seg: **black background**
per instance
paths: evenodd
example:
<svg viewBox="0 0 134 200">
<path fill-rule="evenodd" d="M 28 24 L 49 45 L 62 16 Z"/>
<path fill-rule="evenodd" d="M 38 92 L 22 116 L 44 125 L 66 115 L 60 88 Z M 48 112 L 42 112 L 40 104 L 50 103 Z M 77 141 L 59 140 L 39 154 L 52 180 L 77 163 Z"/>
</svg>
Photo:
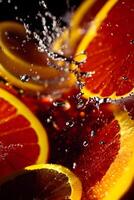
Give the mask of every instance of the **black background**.
<svg viewBox="0 0 134 200">
<path fill-rule="evenodd" d="M 7 20 L 16 20 L 16 17 L 24 19 L 28 17 L 27 16 L 28 14 L 30 17 L 30 22 L 34 24 L 34 19 L 39 9 L 39 0 L 0 0 L 3 3 L 0 3 L 0 21 Z M 47 4 L 48 8 L 52 14 L 58 17 L 62 16 L 63 15 L 68 11 L 71 11 L 75 10 L 82 0 L 45 0 L 46 4 Z M 16 5 L 18 8 L 16 11 L 14 8 Z M 8 3 L 8 1 L 11 1 L 11 3 Z M 69 3 L 69 7 L 68 5 Z"/>
</svg>

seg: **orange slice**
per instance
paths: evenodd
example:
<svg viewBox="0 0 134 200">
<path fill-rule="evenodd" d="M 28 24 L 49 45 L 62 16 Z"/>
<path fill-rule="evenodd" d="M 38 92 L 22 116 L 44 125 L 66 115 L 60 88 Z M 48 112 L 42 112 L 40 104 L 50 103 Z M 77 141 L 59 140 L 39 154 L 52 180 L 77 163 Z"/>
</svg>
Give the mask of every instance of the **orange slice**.
<svg viewBox="0 0 134 200">
<path fill-rule="evenodd" d="M 85 0 L 78 8 L 72 16 L 70 23 L 70 27 L 66 29 L 65 30 L 61 36 L 54 42 L 53 46 L 54 50 L 60 53 L 62 48 L 62 50 L 66 55 L 71 56 L 74 52 L 81 38 L 85 35 L 90 23 L 93 19 L 98 11 L 100 10 L 107 0 L 100 1 L 98 0 Z"/>
<path fill-rule="evenodd" d="M 47 55 L 43 52 L 39 52 L 37 46 L 33 40 L 27 41 L 26 36 L 26 31 L 22 25 L 18 23 L 14 22 L 0 22 L 0 48 L 1 46 L 0 53 L 0 75 L 17 87 L 22 88 L 26 90 L 37 92 L 49 93 L 49 94 L 55 91 L 66 91 L 74 84 L 74 80 L 73 76 L 66 72 L 62 72 L 55 69 L 47 65 Z M 24 80 L 24 81 L 20 79 L 24 76 Z M 25 79 L 26 75 L 26 81 Z"/>
<path fill-rule="evenodd" d="M 32 164 L 39 163 L 43 163 L 47 161 L 48 157 L 48 152 L 49 148 L 48 144 L 48 140 L 46 132 L 40 123 L 37 119 L 28 108 L 13 95 L 1 88 L 0 89 L 0 144 L 0 176 L 1 178 L 10 174 L 15 171 L 25 167 Z"/>
<path fill-rule="evenodd" d="M 101 103 L 93 102 L 93 99 L 87 101 L 83 98 L 78 98 L 78 94 L 70 96 L 66 101 L 64 99 L 56 101 L 59 106 L 53 106 L 57 104 L 55 103 L 48 111 L 46 116 L 42 115 L 42 120 L 49 133 L 51 144 L 51 162 L 64 165 L 70 168 L 81 180 L 83 187 L 83 193 L 82 200 L 100 200 L 104 199 L 111 200 L 120 199 L 129 188 L 134 178 L 134 120 L 131 119 L 127 112 L 122 110 L 119 106 L 109 103 Z M 49 117 L 51 115 L 50 121 L 45 123 Z M 64 103 L 60 107 L 60 102 Z"/>
<path fill-rule="evenodd" d="M 83 200 L 113 200 L 120 199 L 124 194 L 128 190 L 132 183 L 134 178 L 134 168 L 133 170 L 134 162 L 134 121 L 130 119 L 127 112 L 117 110 L 114 114 L 114 118 L 108 117 L 109 113 L 105 114 L 104 110 L 101 108 L 99 112 L 99 118 L 97 123 L 95 121 L 96 125 L 100 122 L 105 124 L 97 130 L 91 128 L 91 133 L 93 132 L 96 134 L 93 136 L 85 135 L 85 139 L 83 145 L 83 151 L 80 155 L 75 161 L 76 167 L 74 171 L 79 177 L 83 184 Z M 84 129 L 87 129 L 86 125 Z M 85 134 L 84 131 L 83 129 L 83 134 Z"/>
<path fill-rule="evenodd" d="M 123 112 L 122 112 L 115 114 L 115 118 L 118 122 L 120 127 L 120 149 L 114 161 L 111 165 L 110 167 L 101 181 L 97 182 L 93 188 L 89 191 L 89 197 L 91 193 L 92 198 L 93 200 L 95 195 L 98 199 L 119 199 L 127 190 L 130 186 L 133 181 L 134 175 L 134 168 L 133 170 L 134 162 L 134 147 L 133 143 L 134 139 L 134 121 L 129 118 L 127 113 Z"/>
<path fill-rule="evenodd" d="M 131 0 L 108 0 L 102 8 L 98 13 L 95 18 L 90 25 L 88 30 L 83 38 L 80 43 L 77 49 L 76 54 L 77 55 L 83 51 L 87 53 L 87 59 L 86 63 L 81 66 L 81 71 L 87 72 L 91 72 L 93 75 L 85 79 L 86 85 L 83 90 L 85 97 L 91 97 L 95 96 L 102 97 L 110 97 L 114 99 L 126 96 L 134 91 L 134 72 L 133 68 L 134 58 L 134 41 L 133 43 L 134 28 L 133 24 L 134 14 L 133 10 L 134 6 L 134 2 Z M 87 19 L 85 19 L 87 24 Z M 88 11 L 85 12 L 88 14 Z"/>
<path fill-rule="evenodd" d="M 6 199 L 10 198 L 16 200 L 20 199 L 24 200 L 28 199 L 29 200 L 36 199 L 45 200 L 43 199 L 58 200 L 81 200 L 82 188 L 81 184 L 79 180 L 71 171 L 64 167 L 59 165 L 49 164 L 42 164 L 40 165 L 33 165 L 26 168 L 18 174 L 11 178 L 6 182 L 0 185 L 0 199 Z"/>
</svg>

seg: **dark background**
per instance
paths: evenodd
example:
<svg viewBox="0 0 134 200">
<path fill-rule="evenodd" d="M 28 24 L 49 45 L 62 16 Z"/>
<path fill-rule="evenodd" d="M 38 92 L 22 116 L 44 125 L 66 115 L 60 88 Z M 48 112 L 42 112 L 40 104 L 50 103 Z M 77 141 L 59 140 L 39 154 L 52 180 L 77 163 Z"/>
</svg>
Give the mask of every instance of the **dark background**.
<svg viewBox="0 0 134 200">
<path fill-rule="evenodd" d="M 39 0 L 4 0 L 0 0 L 0 2 L 3 1 L 0 4 L 0 21 L 7 20 L 16 20 L 16 17 L 20 19 L 20 18 L 24 19 L 28 17 L 26 16 L 29 15 L 30 16 L 29 21 L 34 24 L 34 19 L 36 15 L 36 14 L 40 8 L 39 5 Z M 71 12 L 71 11 L 75 10 L 82 0 L 45 0 L 46 4 L 47 4 L 48 8 L 52 14 L 58 17 L 60 17 L 64 15 L 67 11 Z M 16 11 L 15 9 L 15 5 L 16 6 L 18 7 Z M 28 20 L 27 18 L 26 20 Z"/>
</svg>

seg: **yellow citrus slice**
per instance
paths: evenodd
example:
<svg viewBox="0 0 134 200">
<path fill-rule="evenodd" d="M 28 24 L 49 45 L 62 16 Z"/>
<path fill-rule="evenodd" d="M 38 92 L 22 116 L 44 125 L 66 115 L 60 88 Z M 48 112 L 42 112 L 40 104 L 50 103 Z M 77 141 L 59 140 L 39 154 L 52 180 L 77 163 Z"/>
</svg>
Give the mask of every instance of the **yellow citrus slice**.
<svg viewBox="0 0 134 200">
<path fill-rule="evenodd" d="M 33 165 L 26 168 L 25 169 L 9 179 L 8 181 L 0 185 L 0 199 L 6 199 L 10 198 L 11 199 L 17 200 L 19 199 L 24 200 L 28 199 L 29 200 L 38 199 L 42 200 L 46 199 L 55 200 L 79 200 L 81 199 L 82 189 L 81 183 L 79 180 L 71 171 L 64 167 L 59 165 L 51 164 L 41 164 L 39 165 Z"/>
<path fill-rule="evenodd" d="M 95 96 L 100 97 L 111 97 L 112 99 L 116 99 L 127 96 L 134 91 L 134 72 L 133 68 L 134 56 L 134 49 L 133 40 L 134 28 L 133 24 L 134 12 L 131 10 L 134 6 L 134 2 L 130 0 L 108 0 L 97 14 L 96 16 L 90 25 L 86 33 L 79 44 L 76 51 L 76 55 L 79 55 L 82 51 L 86 52 L 87 56 L 87 60 L 81 67 L 81 72 L 90 72 L 92 75 L 89 77 L 85 78 L 85 86 L 82 92 L 83 92 L 86 98 Z M 126 15 L 122 15 L 123 12 Z M 87 22 L 85 18 L 86 24 Z"/>
<path fill-rule="evenodd" d="M 32 91 L 39 92 L 50 93 L 57 90 L 64 91 L 71 87 L 74 83 L 74 79 L 70 73 L 65 72 L 57 70 L 53 67 L 49 67 L 47 64 L 47 55 L 43 52 L 39 52 L 37 46 L 33 40 L 28 40 L 27 42 L 26 35 L 26 31 L 23 25 L 15 22 L 5 22 L 0 22 L 0 45 L 1 49 L 0 50 L 0 75 L 17 87 Z"/>
<path fill-rule="evenodd" d="M 36 163 L 45 163 L 48 159 L 49 148 L 47 134 L 41 124 L 38 120 L 26 106 L 18 99 L 13 95 L 0 87 L 0 179 L 8 175 L 9 175 L 15 171 Z"/>
</svg>

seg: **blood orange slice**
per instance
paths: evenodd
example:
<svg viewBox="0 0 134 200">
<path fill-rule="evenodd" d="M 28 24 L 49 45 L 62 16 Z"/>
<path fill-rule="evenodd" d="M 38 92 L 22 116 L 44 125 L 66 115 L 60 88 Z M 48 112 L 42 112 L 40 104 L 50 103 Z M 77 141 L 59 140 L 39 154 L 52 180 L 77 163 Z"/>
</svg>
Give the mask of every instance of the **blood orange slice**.
<svg viewBox="0 0 134 200">
<path fill-rule="evenodd" d="M 5 199 L 5 200 L 10 198 L 16 200 L 20 199 L 23 200 L 27 200 L 25 199 L 31 200 L 36 199 L 43 200 L 47 199 L 54 200 L 79 200 L 81 199 L 82 189 L 81 183 L 79 180 L 71 171 L 64 167 L 59 165 L 51 164 L 42 164 L 40 165 L 33 165 L 26 168 L 24 170 L 12 177 L 6 182 L 1 185 L 0 186 L 0 199 Z"/>
<path fill-rule="evenodd" d="M 87 101 L 76 93 L 76 95 L 70 97 L 65 101 L 64 99 L 56 101 L 47 113 L 46 116 L 42 115 L 42 120 L 50 135 L 51 147 L 51 162 L 64 165 L 71 168 L 75 174 L 79 177 L 83 185 L 83 193 L 82 200 L 118 199 L 127 191 L 131 184 L 134 176 L 134 121 L 130 117 L 127 112 L 115 104 L 105 103 L 100 103 L 92 99 Z"/>
<path fill-rule="evenodd" d="M 60 52 L 62 48 L 65 54 L 72 57 L 72 55 L 81 39 L 86 33 L 87 29 L 94 18 L 97 12 L 100 10 L 107 0 L 99 1 L 100 0 L 93 1 L 95 0 L 85 0 L 78 8 L 74 13 L 70 21 L 70 27 L 66 29 L 60 37 L 55 41 L 54 42 L 53 47 L 55 51 Z M 76 33 L 77 31 L 77 35 Z"/>
<path fill-rule="evenodd" d="M 47 161 L 48 157 L 48 141 L 46 132 L 40 123 L 30 110 L 14 96 L 5 90 L 1 88 L 0 89 L 0 144 L 0 176 L 1 178 L 8 175 L 17 170 L 32 164 L 37 163 L 43 163 Z"/>
<path fill-rule="evenodd" d="M 84 191 L 82 200 L 89 200 L 87 199 L 94 200 L 99 200 L 120 199 L 129 188 L 133 182 L 134 172 L 133 166 L 134 164 L 134 121 L 130 119 L 127 113 L 123 111 L 121 111 L 114 114 L 116 117 L 111 120 L 100 118 L 100 123 L 102 119 L 106 124 L 101 128 L 98 129 L 92 137 L 87 135 L 86 138 L 83 149 L 83 152 L 77 160 L 76 158 L 76 167 L 74 171 L 79 177 L 83 184 Z M 102 112 L 102 110 L 99 111 Z"/>
<path fill-rule="evenodd" d="M 95 18 L 90 25 L 88 30 L 84 37 L 81 41 L 79 45 L 77 50 L 76 55 L 84 51 L 87 53 L 87 60 L 85 64 L 81 66 L 81 70 L 85 72 L 92 72 L 92 76 L 85 79 L 86 85 L 83 91 L 86 97 L 91 97 L 96 96 L 103 97 L 120 98 L 121 96 L 125 96 L 133 92 L 134 82 L 134 72 L 133 68 L 134 58 L 134 36 L 134 28 L 133 24 L 134 14 L 133 10 L 134 8 L 134 2 L 131 0 L 108 0 L 105 4 L 101 10 L 98 13 Z"/>
</svg>

